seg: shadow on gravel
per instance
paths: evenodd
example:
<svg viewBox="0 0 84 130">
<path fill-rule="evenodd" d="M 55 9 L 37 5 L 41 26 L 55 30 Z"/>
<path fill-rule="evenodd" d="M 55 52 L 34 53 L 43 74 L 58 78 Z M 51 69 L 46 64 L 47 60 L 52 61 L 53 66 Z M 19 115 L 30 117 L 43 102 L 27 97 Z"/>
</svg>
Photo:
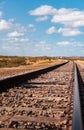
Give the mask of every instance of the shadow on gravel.
<svg viewBox="0 0 84 130">
<path fill-rule="evenodd" d="M 64 82 L 54 81 L 56 82 L 26 82 L 23 84 L 23 88 L 28 88 L 26 89 L 35 88 L 39 88 L 46 87 L 46 85 L 66 85 L 66 83 Z"/>
<path fill-rule="evenodd" d="M 32 84 L 41 85 L 66 85 L 66 83 L 65 82 L 57 81 L 53 81 L 51 82 L 28 82 L 28 84 Z"/>
</svg>

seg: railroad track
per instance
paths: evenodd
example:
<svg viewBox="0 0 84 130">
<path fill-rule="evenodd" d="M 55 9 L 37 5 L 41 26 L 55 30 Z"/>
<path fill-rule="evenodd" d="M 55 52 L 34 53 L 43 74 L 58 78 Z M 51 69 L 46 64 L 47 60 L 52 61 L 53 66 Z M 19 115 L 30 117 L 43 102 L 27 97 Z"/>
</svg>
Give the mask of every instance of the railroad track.
<svg viewBox="0 0 84 130">
<path fill-rule="evenodd" d="M 71 129 L 76 130 L 84 130 L 84 68 L 83 64 L 82 66 L 75 64 L 75 71 L 74 80 L 75 78 L 74 85 L 74 105 L 73 120 L 73 128 Z"/>
<path fill-rule="evenodd" d="M 5 83 L 3 82 L 4 80 L 0 81 L 1 85 L 5 88 L 6 84 L 8 88 L 10 87 L 10 89 L 5 92 L 1 91 L 0 96 L 0 129 L 3 130 L 19 130 L 17 129 L 24 130 L 26 129 L 31 130 L 83 130 L 84 126 L 83 127 L 84 121 L 84 67 L 81 68 L 80 66 L 75 64 L 74 66 L 72 62 L 68 62 L 67 64 L 63 64 L 63 66 L 59 65 L 58 65 L 56 69 L 55 68 L 56 66 L 41 70 L 41 73 L 39 69 L 37 72 L 32 72 L 32 74 L 28 74 L 20 75 L 16 77 L 12 77 L 5 80 Z M 10 86 L 9 87 L 10 82 L 11 80 L 12 82 Z M 20 80 L 22 81 L 18 81 L 18 79 Z"/>
<path fill-rule="evenodd" d="M 28 73 L 27 71 L 27 73 L 19 74 L 14 76 L 10 76 L 6 78 L 0 80 L 0 84 L 1 88 L 0 86 L 0 92 L 6 91 L 7 89 L 13 87 L 13 86 L 17 86 L 18 84 L 22 84 L 22 83 L 27 81 L 27 80 L 35 78 L 42 74 L 46 73 L 53 70 L 54 69 L 59 67 L 67 63 L 68 63 L 68 61 L 63 63 L 58 64 L 45 68 L 32 71 Z"/>
</svg>

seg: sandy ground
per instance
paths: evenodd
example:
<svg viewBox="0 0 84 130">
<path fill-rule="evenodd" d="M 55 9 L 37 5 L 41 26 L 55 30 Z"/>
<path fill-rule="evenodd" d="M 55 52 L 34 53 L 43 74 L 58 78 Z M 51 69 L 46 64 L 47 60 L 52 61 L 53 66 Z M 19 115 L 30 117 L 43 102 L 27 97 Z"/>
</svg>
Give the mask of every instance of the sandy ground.
<svg viewBox="0 0 84 130">
<path fill-rule="evenodd" d="M 5 68 L 0 68 L 0 79 L 1 79 L 14 75 L 21 74 L 25 72 L 27 72 L 38 69 L 47 67 L 52 65 L 57 64 L 64 62 L 65 61 L 59 60 L 57 60 L 51 63 L 35 64 L 33 65 L 19 66 L 19 67 Z"/>
<path fill-rule="evenodd" d="M 80 65 L 83 70 L 84 68 L 84 61 L 79 60 L 75 61 L 75 62 Z"/>
<path fill-rule="evenodd" d="M 78 63 L 84 64 L 84 61 L 80 60 L 75 61 Z"/>
</svg>

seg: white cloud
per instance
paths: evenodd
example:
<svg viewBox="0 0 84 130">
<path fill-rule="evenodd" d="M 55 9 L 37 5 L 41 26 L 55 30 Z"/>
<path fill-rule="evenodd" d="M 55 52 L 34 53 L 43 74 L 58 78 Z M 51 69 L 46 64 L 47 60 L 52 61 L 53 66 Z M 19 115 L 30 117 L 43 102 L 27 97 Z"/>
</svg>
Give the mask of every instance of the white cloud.
<svg viewBox="0 0 84 130">
<path fill-rule="evenodd" d="M 58 33 L 63 35 L 64 36 L 73 36 L 82 35 L 84 33 L 80 31 L 76 28 L 62 28 L 56 29 L 55 26 L 53 26 L 49 28 L 46 32 L 48 34 Z"/>
<path fill-rule="evenodd" d="M 84 26 L 84 10 L 80 10 L 75 8 L 66 9 L 68 8 L 62 8 L 58 9 L 53 7 L 54 6 L 45 5 L 43 5 L 35 9 L 30 11 L 29 14 L 31 15 L 42 16 L 40 15 L 46 16 L 44 15 L 48 16 L 46 15 L 52 15 L 53 17 L 51 20 L 51 22 L 63 24 L 64 26 L 77 27 Z"/>
<path fill-rule="evenodd" d="M 1 19 L 0 22 L 0 31 L 3 31 L 8 30 L 12 28 L 12 23 L 3 19 Z"/>
<path fill-rule="evenodd" d="M 4 42 L 9 43 L 18 43 L 19 42 L 19 38 L 15 37 L 10 37 L 6 38 L 6 36 L 3 40 L 3 43 L 6 43 Z"/>
<path fill-rule="evenodd" d="M 29 24 L 28 27 L 28 32 L 36 32 L 36 29 L 34 25 L 33 24 Z"/>
<path fill-rule="evenodd" d="M 57 14 L 53 15 L 53 17 L 51 21 L 55 23 L 59 23 L 65 25 L 63 26 L 77 27 L 84 26 L 84 11 L 82 10 L 83 11 L 76 9 L 70 9 L 62 8 L 60 9 L 59 9 Z"/>
<path fill-rule="evenodd" d="M 37 22 L 46 21 L 48 18 L 48 16 L 42 16 L 44 17 L 40 17 L 36 19 Z"/>
<path fill-rule="evenodd" d="M 79 27 L 84 26 L 84 10 L 80 10 L 75 8 L 62 8 L 58 9 L 53 7 L 54 6 L 44 5 L 43 5 L 35 9 L 30 11 L 29 14 L 31 15 L 38 16 L 42 16 L 36 19 L 37 23 L 38 22 L 42 21 L 47 20 L 48 15 L 49 15 L 53 16 L 49 18 L 51 18 L 51 21 L 50 22 L 57 24 L 59 24 L 60 26 L 60 28 L 57 30 L 54 26 L 48 29 L 46 32 L 48 34 L 58 33 L 63 35 L 64 36 L 78 36 L 83 34 L 83 33 Z M 61 27 L 61 24 L 62 25 L 62 29 Z"/>
<path fill-rule="evenodd" d="M 21 32 L 13 31 L 15 32 L 8 33 L 8 37 L 17 37 L 24 36 L 24 33 L 19 33 Z"/>
<path fill-rule="evenodd" d="M 47 5 L 43 5 L 39 7 L 34 10 L 29 11 L 29 14 L 32 15 L 51 15 L 56 13 L 58 11 L 56 9 L 51 6 Z"/>
<path fill-rule="evenodd" d="M 21 24 L 16 23 L 14 24 L 13 25 L 13 29 L 12 27 L 13 31 L 22 32 L 23 33 L 27 31 L 27 27 L 21 25 Z"/>
<path fill-rule="evenodd" d="M 48 34 L 52 34 L 57 32 L 56 28 L 53 26 L 49 28 L 46 32 Z"/>
<path fill-rule="evenodd" d="M 20 38 L 20 42 L 29 42 L 29 39 L 27 38 Z"/>
<path fill-rule="evenodd" d="M 58 33 L 62 33 L 63 36 L 73 36 L 82 35 L 83 33 L 77 29 L 71 28 L 59 28 L 58 31 Z"/>
<path fill-rule="evenodd" d="M 3 39 L 3 43 L 6 43 L 4 42 L 9 43 L 13 43 L 18 45 L 16 46 L 20 45 L 20 43 L 24 44 L 25 43 L 30 43 L 30 40 L 28 38 L 24 37 L 20 38 L 22 37 L 8 37 Z"/>
<path fill-rule="evenodd" d="M 64 41 L 60 42 L 55 43 L 59 46 L 64 46 L 71 45 L 71 42 L 67 41 Z"/>
<path fill-rule="evenodd" d="M 44 52 L 48 50 L 52 50 L 51 49 L 50 43 L 49 45 L 46 41 L 39 41 L 35 46 L 37 50 L 43 51 Z"/>
<path fill-rule="evenodd" d="M 60 41 L 62 42 L 58 42 L 55 44 L 61 47 L 67 46 L 71 46 L 70 47 L 72 46 L 73 47 L 83 47 L 84 45 L 83 43 L 81 43 L 73 41 Z"/>
<path fill-rule="evenodd" d="M 28 26 L 29 28 L 33 28 L 35 26 L 33 24 L 29 24 Z"/>
</svg>

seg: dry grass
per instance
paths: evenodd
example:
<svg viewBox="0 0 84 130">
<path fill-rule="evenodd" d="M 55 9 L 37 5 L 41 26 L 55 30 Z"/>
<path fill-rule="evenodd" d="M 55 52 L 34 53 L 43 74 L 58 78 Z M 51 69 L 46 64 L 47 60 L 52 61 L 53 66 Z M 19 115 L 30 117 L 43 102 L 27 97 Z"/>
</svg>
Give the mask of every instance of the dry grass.
<svg viewBox="0 0 84 130">
<path fill-rule="evenodd" d="M 57 60 L 57 58 L 51 57 L 24 57 L 10 56 L 12 57 L 8 56 L 0 56 L 0 67 L 3 67 L 1 68 L 6 67 L 16 67 L 26 65 L 31 65 L 38 64 L 51 63 L 56 60 Z"/>
<path fill-rule="evenodd" d="M 77 63 L 84 64 L 84 60 L 76 60 L 75 62 Z"/>
<path fill-rule="evenodd" d="M 16 61 L 19 59 L 15 57 L 9 58 L 11 57 L 6 57 L 6 59 L 4 59 L 8 61 L 8 65 L 6 66 L 7 65 L 1 66 L 0 71 L 0 78 L 4 78 L 10 76 L 20 74 L 26 72 L 27 72 L 38 69 L 43 68 L 56 64 L 64 62 L 64 60 L 56 59 L 47 59 L 49 58 L 45 59 L 41 58 L 43 57 L 39 58 L 35 59 L 35 58 L 30 59 L 29 57 L 29 59 L 25 57 L 24 56 L 25 60 L 25 64 L 20 64 L 21 61 L 21 63 L 23 63 L 22 60 L 24 61 L 24 59 L 19 60 L 20 62 L 19 61 L 18 63 L 18 67 L 17 65 L 16 67 L 17 63 L 15 63 L 15 61 Z M 11 66 L 10 68 L 10 63 L 9 63 L 11 60 L 11 64 L 13 60 L 14 62 L 13 61 L 14 65 L 13 63 Z M 0 59 L 3 60 L 3 59 L 4 58 Z M 20 59 L 20 56 L 19 58 Z"/>
</svg>

